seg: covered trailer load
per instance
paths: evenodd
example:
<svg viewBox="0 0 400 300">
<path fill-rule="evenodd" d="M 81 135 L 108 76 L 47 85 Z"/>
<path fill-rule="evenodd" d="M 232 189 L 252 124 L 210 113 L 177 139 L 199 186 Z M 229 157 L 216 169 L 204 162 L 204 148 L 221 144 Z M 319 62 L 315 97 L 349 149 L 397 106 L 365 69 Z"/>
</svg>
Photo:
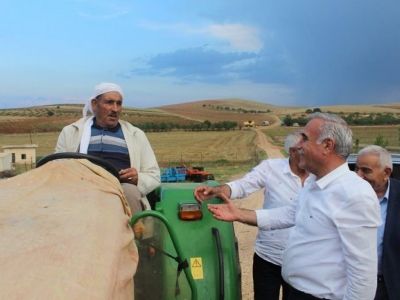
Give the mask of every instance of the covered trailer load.
<svg viewBox="0 0 400 300">
<path fill-rule="evenodd" d="M 0 238 L 0 299 L 134 299 L 133 279 L 138 262 L 138 252 L 132 229 L 129 224 L 131 217 L 130 209 L 117 178 L 101 167 L 86 160 L 60 160 L 52 161 L 39 168 L 0 182 L 0 207 L 1 215 Z"/>
<path fill-rule="evenodd" d="M 76 153 L 56 153 L 39 161 L 38 168 L 0 183 L 0 209 L 1 213 L 0 240 L 0 299 L 88 299 L 185 300 L 216 299 L 241 300 L 241 276 L 237 241 L 232 223 L 219 221 L 213 218 L 206 206 L 198 204 L 193 196 L 193 191 L 199 184 L 218 185 L 216 181 L 211 180 L 204 183 L 162 183 L 154 192 L 147 195 L 153 210 L 142 211 L 133 216 L 118 179 L 118 171 L 109 163 L 100 159 Z M 221 199 L 211 199 L 209 203 L 221 203 Z"/>
</svg>

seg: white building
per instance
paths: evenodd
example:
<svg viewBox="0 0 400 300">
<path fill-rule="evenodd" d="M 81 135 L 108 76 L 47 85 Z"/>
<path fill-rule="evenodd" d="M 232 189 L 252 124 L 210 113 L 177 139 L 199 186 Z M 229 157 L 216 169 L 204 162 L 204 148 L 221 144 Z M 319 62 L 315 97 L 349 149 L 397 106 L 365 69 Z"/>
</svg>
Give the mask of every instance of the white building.
<svg viewBox="0 0 400 300">
<path fill-rule="evenodd" d="M 3 150 L 5 154 L 11 154 L 11 159 L 12 163 L 16 163 L 19 164 L 23 163 L 34 164 L 36 163 L 36 149 L 39 145 L 31 144 L 26 144 L 24 145 L 6 145 L 1 147 L 5 150 Z"/>
</svg>

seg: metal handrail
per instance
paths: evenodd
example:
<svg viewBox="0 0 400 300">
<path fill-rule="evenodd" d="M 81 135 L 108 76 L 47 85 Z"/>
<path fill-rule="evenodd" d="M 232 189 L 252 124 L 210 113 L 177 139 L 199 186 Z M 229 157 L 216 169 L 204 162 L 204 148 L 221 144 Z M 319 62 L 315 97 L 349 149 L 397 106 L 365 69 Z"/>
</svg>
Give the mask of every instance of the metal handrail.
<svg viewBox="0 0 400 300">
<path fill-rule="evenodd" d="M 164 215 L 157 211 L 147 210 L 139 213 L 135 215 L 131 218 L 130 225 L 131 227 L 140 219 L 144 217 L 153 217 L 158 219 L 162 221 L 166 227 L 171 237 L 172 242 L 175 248 L 180 262 L 184 262 L 186 259 L 183 254 L 183 251 L 178 241 L 177 236 L 170 223 Z M 184 271 L 191 289 L 192 295 L 192 300 L 197 300 L 198 296 L 196 284 L 190 271 L 190 268 L 183 268 Z"/>
</svg>

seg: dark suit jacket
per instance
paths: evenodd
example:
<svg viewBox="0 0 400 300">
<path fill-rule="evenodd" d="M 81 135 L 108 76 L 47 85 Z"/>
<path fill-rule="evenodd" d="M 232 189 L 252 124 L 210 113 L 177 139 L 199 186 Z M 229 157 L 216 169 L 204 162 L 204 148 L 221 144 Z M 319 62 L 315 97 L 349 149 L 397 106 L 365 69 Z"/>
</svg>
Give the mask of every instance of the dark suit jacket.
<svg viewBox="0 0 400 300">
<path fill-rule="evenodd" d="M 390 300 L 400 300 L 400 181 L 392 178 L 390 178 L 390 186 L 386 220 L 383 242 L 383 275 Z"/>
</svg>

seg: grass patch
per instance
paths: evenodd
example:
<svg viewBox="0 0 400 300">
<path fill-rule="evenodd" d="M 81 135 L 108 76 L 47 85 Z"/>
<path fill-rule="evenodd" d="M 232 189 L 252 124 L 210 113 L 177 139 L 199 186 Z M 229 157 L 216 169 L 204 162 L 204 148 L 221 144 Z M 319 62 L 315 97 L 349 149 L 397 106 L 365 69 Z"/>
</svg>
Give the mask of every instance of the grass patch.
<svg viewBox="0 0 400 300">
<path fill-rule="evenodd" d="M 234 166 L 228 165 L 211 167 L 207 167 L 206 171 L 211 173 L 215 175 L 215 180 L 222 184 L 232 180 L 238 178 L 247 173 L 257 164 L 255 163 L 247 163 L 249 164 L 235 165 Z"/>
</svg>

